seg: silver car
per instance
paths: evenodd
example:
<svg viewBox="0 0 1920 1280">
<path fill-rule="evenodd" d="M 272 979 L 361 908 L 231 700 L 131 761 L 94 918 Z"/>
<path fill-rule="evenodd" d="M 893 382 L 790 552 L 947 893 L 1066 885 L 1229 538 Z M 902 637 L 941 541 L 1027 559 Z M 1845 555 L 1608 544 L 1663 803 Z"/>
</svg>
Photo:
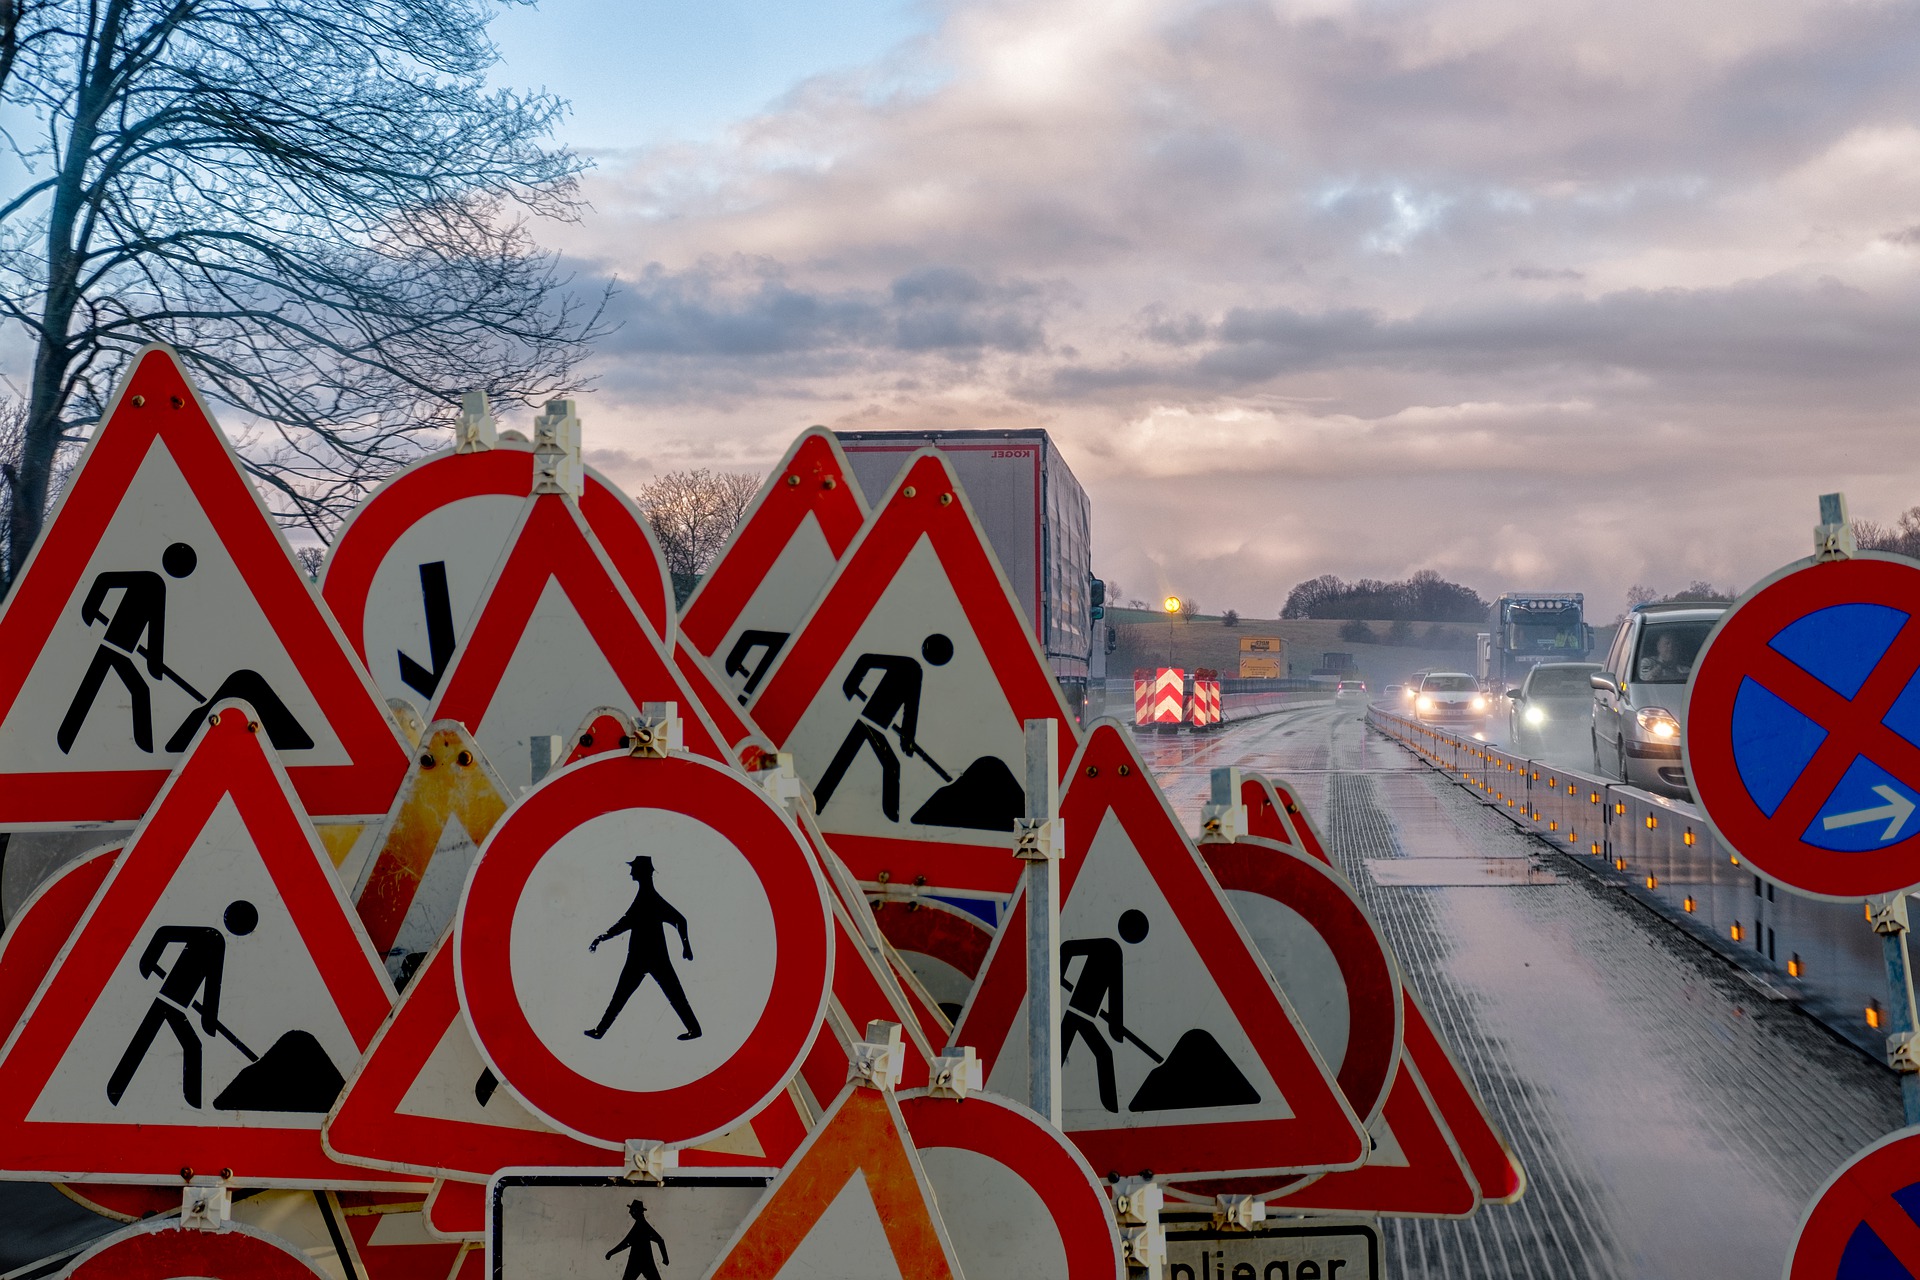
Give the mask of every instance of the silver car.
<svg viewBox="0 0 1920 1280">
<path fill-rule="evenodd" d="M 1637 607 L 1625 618 L 1598 674 L 1593 675 L 1592 744 L 1596 771 L 1647 790 L 1683 798 L 1691 794 L 1681 755 L 1686 722 L 1689 678 L 1701 646 L 1728 606 L 1695 602 L 1674 602 Z"/>
<path fill-rule="evenodd" d="M 1523 754 L 1565 756 L 1577 764 L 1588 744 L 1578 741 L 1582 737 L 1590 737 L 1594 694 L 1589 678 L 1603 669 L 1596 663 L 1542 663 L 1530 668 L 1520 687 L 1505 690 L 1509 703 L 1509 738 L 1515 750 Z"/>
<path fill-rule="evenodd" d="M 1434 672 L 1424 675 L 1420 681 L 1414 701 L 1415 718 L 1421 721 L 1452 721 L 1484 720 L 1490 710 L 1490 702 L 1474 677 L 1465 673 Z"/>
</svg>

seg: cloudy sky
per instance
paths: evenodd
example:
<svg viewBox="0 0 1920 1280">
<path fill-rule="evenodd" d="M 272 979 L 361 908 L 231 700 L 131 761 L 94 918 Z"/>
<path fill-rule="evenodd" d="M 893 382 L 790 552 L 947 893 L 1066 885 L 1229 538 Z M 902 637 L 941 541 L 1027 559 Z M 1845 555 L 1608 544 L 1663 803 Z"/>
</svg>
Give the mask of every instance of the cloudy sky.
<svg viewBox="0 0 1920 1280">
<path fill-rule="evenodd" d="M 1920 501 L 1920 80 L 1920 4 L 1756 0 L 1712 6 L 1656 0 L 1270 0 L 1264 3 L 1127 0 L 687 5 L 552 0 L 499 22 L 503 84 L 543 85 L 576 101 L 563 139 L 593 155 L 587 219 L 546 233 L 587 278 L 617 275 L 620 330 L 602 345 L 585 411 L 593 460 L 633 486 L 662 468 L 768 466 L 798 427 L 1046 427 L 1094 499 L 1096 570 L 1141 597 L 1172 589 L 1216 608 L 1271 615 L 1294 582 L 1317 575 L 1397 577 L 1430 566 L 1481 589 L 1578 588 L 1609 618 L 1635 581 L 1671 591 L 1696 578 L 1739 587 L 1809 549 L 1818 492 L 1844 488 L 1856 515 L 1886 520 Z"/>
</svg>

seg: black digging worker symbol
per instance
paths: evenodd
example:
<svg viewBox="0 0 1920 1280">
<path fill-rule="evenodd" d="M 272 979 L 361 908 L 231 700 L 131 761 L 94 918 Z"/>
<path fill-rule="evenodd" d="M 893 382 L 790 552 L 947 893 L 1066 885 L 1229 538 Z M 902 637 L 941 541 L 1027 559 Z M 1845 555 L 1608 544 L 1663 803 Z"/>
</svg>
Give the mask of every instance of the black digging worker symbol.
<svg viewBox="0 0 1920 1280">
<path fill-rule="evenodd" d="M 661 1274 L 654 1261 L 654 1249 L 657 1244 L 659 1251 L 659 1266 L 670 1265 L 666 1241 L 647 1219 L 645 1205 L 640 1199 L 634 1199 L 629 1204 L 628 1211 L 633 1220 L 633 1226 L 622 1240 L 606 1252 L 605 1257 L 610 1260 L 621 1251 L 628 1251 L 622 1280 L 661 1280 Z"/>
<path fill-rule="evenodd" d="M 955 779 L 918 741 L 919 719 L 924 673 L 920 660 L 898 655 L 868 653 L 860 656 L 843 682 L 843 695 L 864 705 L 815 789 L 816 808 L 823 813 L 863 747 L 869 749 L 881 770 L 881 810 L 889 822 L 899 822 L 901 766 L 887 733 L 897 735 L 901 754 L 923 761 L 943 783 L 911 816 L 913 824 L 1010 831 L 1025 808 L 1024 790 L 1003 760 L 993 756 L 980 756 Z M 921 645 L 921 657 L 929 667 L 943 667 L 954 657 L 954 644 L 945 634 L 929 634 Z M 870 693 L 864 686 L 870 672 L 880 671 L 880 679 Z"/>
<path fill-rule="evenodd" d="M 254 1053 L 220 1018 L 227 934 L 239 939 L 253 933 L 260 916 L 253 903 L 236 899 L 223 912 L 224 930 L 209 926 L 162 926 L 153 932 L 137 966 L 141 978 L 162 978 L 162 986 L 108 1080 L 107 1097 L 117 1107 L 162 1028 L 171 1031 L 182 1053 L 182 1094 L 186 1104 L 197 1109 L 203 1104 L 203 1036 L 223 1039 L 249 1061 L 213 1101 L 222 1110 L 327 1112 L 345 1081 L 312 1034 L 297 1030 L 286 1033 L 263 1055 Z M 180 948 L 169 968 L 161 968 L 161 959 L 176 943 Z"/>
<path fill-rule="evenodd" d="M 167 591 L 165 578 L 151 570 L 105 571 L 95 577 L 80 607 L 82 625 L 105 624 L 102 639 L 57 731 L 56 742 L 63 754 L 69 753 L 109 673 L 117 678 L 127 691 L 134 743 L 142 752 L 153 752 L 152 699 L 148 680 L 170 682 L 197 704 L 164 745 L 168 753 L 185 750 L 211 705 L 229 698 L 243 699 L 253 706 L 274 747 L 285 750 L 312 749 L 313 741 L 261 674 L 247 669 L 235 670 L 208 698 L 165 662 Z M 194 572 L 199 561 L 193 547 L 177 541 L 161 552 L 161 566 L 168 578 L 185 579 Z M 105 610 L 107 597 L 117 589 L 121 594 L 110 615 Z"/>
<path fill-rule="evenodd" d="M 1206 1108 L 1257 1103 L 1260 1095 L 1211 1034 L 1198 1028 L 1184 1032 L 1170 1053 L 1163 1056 L 1126 1025 L 1123 1011 L 1124 953 L 1118 940 L 1103 938 L 1065 940 L 1059 948 L 1063 987 L 1072 994 L 1062 1014 L 1060 1037 L 1061 1062 L 1064 1067 L 1075 1041 L 1084 1043 L 1094 1058 L 1101 1106 L 1110 1113 L 1120 1112 L 1112 1042 L 1131 1044 L 1155 1063 L 1128 1104 L 1129 1112 Z M 1140 910 L 1128 909 L 1118 918 L 1118 937 L 1131 946 L 1149 936 L 1149 918 Z M 1075 959 L 1084 961 L 1076 980 L 1069 981 L 1067 974 Z"/>
<path fill-rule="evenodd" d="M 789 638 L 791 633 L 750 629 L 742 631 L 726 657 L 724 667 L 725 675 L 746 677 L 737 701 L 745 706 Z M 763 651 L 758 660 L 749 665 L 749 659 L 756 649 Z"/>
<path fill-rule="evenodd" d="M 639 885 L 633 903 L 619 920 L 591 942 L 588 951 L 596 951 L 599 944 L 623 932 L 628 933 L 628 952 L 611 999 L 597 1026 L 585 1032 L 589 1038 L 601 1039 L 646 977 L 652 976 L 685 1028 L 677 1038 L 684 1041 L 700 1038 L 701 1027 L 684 992 L 667 947 L 665 930 L 670 924 L 679 934 L 682 960 L 693 960 L 685 916 L 662 897 L 654 884 L 654 866 L 651 857 L 637 856 L 629 861 L 630 875 Z"/>
</svg>

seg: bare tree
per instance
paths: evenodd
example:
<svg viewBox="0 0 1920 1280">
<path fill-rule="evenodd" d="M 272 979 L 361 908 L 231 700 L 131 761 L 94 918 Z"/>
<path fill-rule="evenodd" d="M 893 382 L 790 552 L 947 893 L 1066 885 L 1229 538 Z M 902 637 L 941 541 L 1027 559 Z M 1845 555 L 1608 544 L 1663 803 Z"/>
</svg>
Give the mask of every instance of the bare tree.
<svg viewBox="0 0 1920 1280">
<path fill-rule="evenodd" d="M 1920 560 L 1920 505 L 1908 509 L 1898 517 L 1896 523 L 1890 526 L 1867 520 L 1853 521 L 1853 531 L 1858 549 L 1891 552 Z"/>
<path fill-rule="evenodd" d="M 683 604 L 697 581 L 725 545 L 761 487 L 763 476 L 701 469 L 666 472 L 641 488 L 636 498 L 646 514 L 674 582 L 676 593 Z"/>
<path fill-rule="evenodd" d="M 214 399 L 259 426 L 246 457 L 280 515 L 321 535 L 379 479 L 417 453 L 453 416 L 466 389 L 534 402 L 561 390 L 601 323 L 594 298 L 576 299 L 555 260 L 532 244 L 527 219 L 574 216 L 579 160 L 543 143 L 565 106 L 554 97 L 487 90 L 483 77 L 498 58 L 485 30 L 497 0 L 0 0 L 0 102 L 20 124 L 6 137 L 28 178 L 0 208 L 0 315 L 22 328 L 35 349 L 4 580 L 10 580 L 38 535 L 59 447 L 85 434 L 131 353 L 153 340 L 173 344 Z"/>
<path fill-rule="evenodd" d="M 304 544 L 294 548 L 295 559 L 302 571 L 310 581 L 318 583 L 325 565 L 326 547 L 314 544 Z"/>
<path fill-rule="evenodd" d="M 27 409 L 25 402 L 12 397 L 0 396 L 0 564 L 10 559 L 4 553 L 11 526 L 11 514 L 19 481 L 20 465 L 26 437 Z M 78 460 L 79 450 L 76 445 L 66 444 L 56 454 L 48 499 L 56 496 L 64 486 Z"/>
</svg>

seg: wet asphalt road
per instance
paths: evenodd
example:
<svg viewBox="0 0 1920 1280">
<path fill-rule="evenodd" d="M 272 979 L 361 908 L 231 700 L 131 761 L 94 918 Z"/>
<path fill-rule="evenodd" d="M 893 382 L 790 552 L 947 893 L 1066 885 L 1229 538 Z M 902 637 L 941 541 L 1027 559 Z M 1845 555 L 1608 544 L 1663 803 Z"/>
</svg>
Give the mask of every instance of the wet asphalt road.
<svg viewBox="0 0 1920 1280">
<path fill-rule="evenodd" d="M 1852 1152 L 1901 1124 L 1897 1084 L 1888 1070 L 1741 980 L 1732 969 L 1624 895 L 1588 877 L 1577 864 L 1532 841 L 1363 723 L 1359 706 L 1317 706 L 1254 720 L 1203 736 L 1139 738 L 1182 819 L 1195 822 L 1215 765 L 1237 764 L 1289 779 L 1328 835 L 1332 851 L 1384 928 L 1407 976 L 1528 1168 L 1529 1191 L 1516 1206 L 1487 1206 L 1469 1221 L 1385 1221 L 1386 1274 L 1395 1277 L 1676 1277 L 1776 1277 L 1807 1197 Z M 112 1228 L 43 1187 L 0 1186 L 0 1262 L 10 1266 Z M 1552 883 L 1384 885 L 1366 865 L 1372 860 L 1447 859 L 1456 867 L 1484 858 L 1535 858 Z"/>
<path fill-rule="evenodd" d="M 1894 1075 L 1789 1006 L 1769 1000 L 1726 965 L 1629 898 L 1588 876 L 1575 862 L 1522 835 L 1477 800 L 1363 725 L 1363 708 L 1322 706 L 1255 719 L 1205 737 L 1139 738 L 1178 814 L 1192 822 L 1206 795 L 1211 767 L 1233 764 L 1287 778 L 1326 832 L 1332 850 L 1387 933 L 1405 972 L 1526 1166 L 1531 1186 L 1519 1204 L 1484 1207 L 1472 1220 L 1384 1222 L 1386 1274 L 1396 1277 L 1772 1277 L 1778 1274 L 1809 1196 L 1851 1153 L 1902 1124 Z M 1555 882 L 1385 886 L 1367 868 L 1373 859 L 1534 857 Z"/>
</svg>

